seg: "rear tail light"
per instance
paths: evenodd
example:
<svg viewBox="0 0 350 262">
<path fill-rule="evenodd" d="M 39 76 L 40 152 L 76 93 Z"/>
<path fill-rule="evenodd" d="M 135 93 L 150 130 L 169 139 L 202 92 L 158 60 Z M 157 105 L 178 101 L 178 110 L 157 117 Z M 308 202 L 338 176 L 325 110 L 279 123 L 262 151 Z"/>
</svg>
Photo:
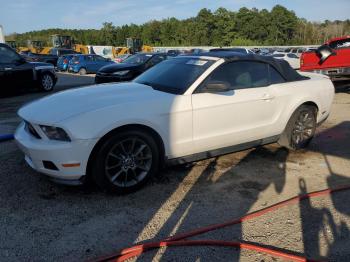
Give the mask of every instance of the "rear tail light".
<svg viewBox="0 0 350 262">
<path fill-rule="evenodd" d="M 64 59 L 63 64 L 68 64 L 68 60 L 66 59 Z"/>
</svg>

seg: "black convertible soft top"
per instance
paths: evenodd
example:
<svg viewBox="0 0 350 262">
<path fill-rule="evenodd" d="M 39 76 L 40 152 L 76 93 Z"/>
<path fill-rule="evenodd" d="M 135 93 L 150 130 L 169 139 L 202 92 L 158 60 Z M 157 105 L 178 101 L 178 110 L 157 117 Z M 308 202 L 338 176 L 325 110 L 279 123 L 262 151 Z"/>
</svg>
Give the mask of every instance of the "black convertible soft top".
<svg viewBox="0 0 350 262">
<path fill-rule="evenodd" d="M 234 61 L 251 61 L 264 62 L 269 64 L 275 68 L 288 82 L 293 81 L 297 81 L 309 79 L 309 78 L 301 75 L 295 70 L 290 66 L 288 62 L 282 59 L 276 59 L 272 57 L 253 54 L 245 54 L 236 52 L 228 51 L 217 51 L 213 52 L 209 52 L 201 53 L 194 56 L 205 56 L 221 58 L 225 59 L 227 62 Z"/>
</svg>

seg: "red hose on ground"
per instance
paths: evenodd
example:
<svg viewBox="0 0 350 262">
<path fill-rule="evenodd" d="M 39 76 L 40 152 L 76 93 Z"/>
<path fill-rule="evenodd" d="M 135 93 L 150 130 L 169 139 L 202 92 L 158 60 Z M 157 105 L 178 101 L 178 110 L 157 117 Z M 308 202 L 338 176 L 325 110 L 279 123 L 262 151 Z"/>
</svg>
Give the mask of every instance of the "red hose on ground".
<svg viewBox="0 0 350 262">
<path fill-rule="evenodd" d="M 293 261 L 315 261 L 269 248 L 262 247 L 258 245 L 236 242 L 213 240 L 184 240 L 184 239 L 195 236 L 215 230 L 241 223 L 248 220 L 255 218 L 289 205 L 298 203 L 306 199 L 308 199 L 323 196 L 342 191 L 349 190 L 350 186 L 344 186 L 338 188 L 321 190 L 294 197 L 257 211 L 255 211 L 240 218 L 222 223 L 205 227 L 186 233 L 173 236 L 168 238 L 163 241 L 136 245 L 130 248 L 123 249 L 119 253 L 104 257 L 97 260 L 99 262 L 107 261 L 112 262 L 110 261 L 122 262 L 133 257 L 141 255 L 151 249 L 163 247 L 180 246 L 215 246 L 234 247 L 242 249 L 252 250 L 270 255 L 287 259 Z"/>
</svg>

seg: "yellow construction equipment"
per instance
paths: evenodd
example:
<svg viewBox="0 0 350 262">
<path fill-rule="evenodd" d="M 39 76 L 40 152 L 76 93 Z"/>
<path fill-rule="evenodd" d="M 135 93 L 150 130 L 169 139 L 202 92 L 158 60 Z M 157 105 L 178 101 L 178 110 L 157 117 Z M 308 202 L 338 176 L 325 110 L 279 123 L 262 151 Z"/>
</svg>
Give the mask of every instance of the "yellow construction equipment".
<svg viewBox="0 0 350 262">
<path fill-rule="evenodd" d="M 52 35 L 51 38 L 52 44 L 54 48 L 62 48 L 71 49 L 77 52 L 84 54 L 88 54 L 89 52 L 88 47 L 84 45 L 80 44 L 76 44 L 74 43 L 74 39 L 70 36 L 65 35 L 61 35 L 55 34 L 57 35 Z"/>
<path fill-rule="evenodd" d="M 27 44 L 28 50 L 29 51 L 32 53 L 39 54 L 48 54 L 51 48 L 50 47 L 46 47 L 44 46 L 44 42 L 39 40 L 27 40 Z"/>
<path fill-rule="evenodd" d="M 143 43 L 141 39 L 137 38 L 127 38 L 126 41 L 126 47 L 114 47 L 112 50 L 114 58 L 115 57 L 126 54 L 134 54 L 138 52 L 153 52 L 153 47 L 147 45 L 143 45 Z"/>
</svg>

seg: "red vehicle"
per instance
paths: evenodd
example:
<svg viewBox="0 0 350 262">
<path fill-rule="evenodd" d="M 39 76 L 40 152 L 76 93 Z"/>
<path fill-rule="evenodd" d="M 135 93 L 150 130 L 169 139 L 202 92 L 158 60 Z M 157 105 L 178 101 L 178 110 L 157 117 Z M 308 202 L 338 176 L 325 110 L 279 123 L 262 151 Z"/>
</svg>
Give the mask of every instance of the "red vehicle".
<svg viewBox="0 0 350 262">
<path fill-rule="evenodd" d="M 306 71 L 320 73 L 330 76 L 334 80 L 341 78 L 350 78 L 350 36 L 345 36 L 338 38 L 334 38 L 330 40 L 320 47 L 315 51 L 303 53 L 300 60 L 300 71 Z"/>
</svg>

